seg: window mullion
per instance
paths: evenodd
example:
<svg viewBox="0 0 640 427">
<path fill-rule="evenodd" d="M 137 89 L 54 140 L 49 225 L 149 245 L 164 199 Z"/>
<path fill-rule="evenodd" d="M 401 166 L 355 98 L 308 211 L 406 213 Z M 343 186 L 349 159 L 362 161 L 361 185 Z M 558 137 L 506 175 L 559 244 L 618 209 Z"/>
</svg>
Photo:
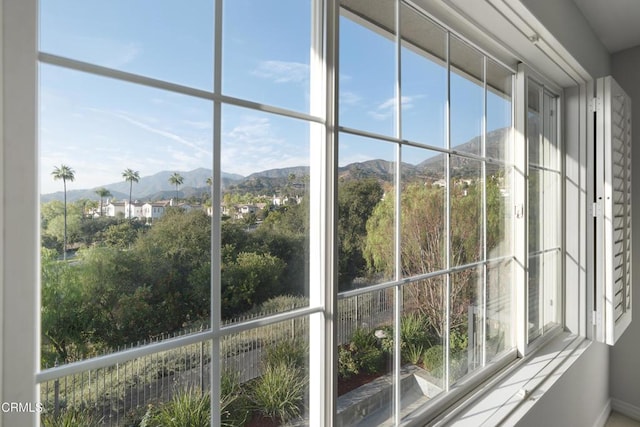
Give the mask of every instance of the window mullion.
<svg viewBox="0 0 640 427">
<path fill-rule="evenodd" d="M 528 99 L 527 90 L 527 77 L 525 67 L 521 64 L 518 68 L 515 87 L 515 127 L 513 160 L 514 161 L 513 184 L 515 191 L 513 191 L 514 217 L 514 256 L 513 271 L 514 275 L 515 321 L 516 326 L 514 330 L 516 347 L 520 356 L 525 355 L 528 339 L 528 308 L 527 301 L 528 289 L 526 276 L 529 264 L 528 253 L 528 174 L 527 167 L 528 163 L 527 130 L 526 124 Z"/>
<path fill-rule="evenodd" d="M 487 197 L 487 173 L 486 162 L 487 152 L 486 148 L 487 140 L 487 117 L 488 113 L 487 100 L 487 57 L 483 55 L 483 106 L 482 129 L 482 148 L 481 156 L 485 159 L 482 163 L 482 251 L 481 260 L 486 261 L 488 257 L 487 238 L 487 224 L 488 220 Z M 488 265 L 484 263 L 482 273 L 482 324 L 481 329 L 482 333 L 481 346 L 481 366 L 485 367 L 487 359 L 486 354 L 487 314 L 488 295 L 487 282 L 487 276 Z"/>
<path fill-rule="evenodd" d="M 220 337 L 219 333 L 221 326 L 221 263 L 219 247 L 221 240 L 221 157 L 221 126 L 222 106 L 220 101 L 214 100 L 213 123 L 212 179 L 211 198 L 212 203 L 211 246 L 211 262 L 210 325 L 216 336 L 211 343 L 211 354 L 212 360 L 210 372 L 210 387 L 211 397 L 210 401 L 211 415 L 210 424 L 214 426 L 219 424 L 221 415 L 219 403 L 221 392 L 220 388 L 221 366 L 218 355 L 220 354 Z M 223 0 L 216 0 L 214 14 L 214 93 L 220 96 L 222 84 L 221 74 L 222 66 L 222 28 Z"/>
<path fill-rule="evenodd" d="M 445 260 L 445 270 L 451 269 L 451 211 L 450 207 L 451 199 L 451 178 L 450 174 L 451 152 L 451 74 L 451 33 L 447 31 L 446 44 L 447 84 L 446 95 L 447 100 L 446 103 L 445 122 L 446 144 L 448 151 L 445 158 L 445 179 L 446 183 L 445 192 Z M 447 273 L 445 278 L 444 307 L 445 314 L 444 337 L 444 351 L 445 355 L 444 360 L 444 387 L 446 392 L 449 392 L 450 364 L 450 290 L 451 273 Z"/>
</svg>

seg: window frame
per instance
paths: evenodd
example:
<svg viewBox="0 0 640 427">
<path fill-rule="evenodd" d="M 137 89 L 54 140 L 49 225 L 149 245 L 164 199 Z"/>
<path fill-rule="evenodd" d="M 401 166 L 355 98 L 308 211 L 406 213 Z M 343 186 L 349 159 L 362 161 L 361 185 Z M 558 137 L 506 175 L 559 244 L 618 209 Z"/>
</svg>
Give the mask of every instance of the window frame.
<svg viewBox="0 0 640 427">
<path fill-rule="evenodd" d="M 3 24 L 9 33 L 14 34 L 18 33 L 27 35 L 26 39 L 22 38 L 12 37 L 14 41 L 2 40 L 3 43 L 11 45 L 11 51 L 8 55 L 3 48 L 3 55 L 5 59 L 16 53 L 16 51 L 27 52 L 26 56 L 16 55 L 21 61 L 11 65 L 21 73 L 26 70 L 35 72 L 37 66 L 35 62 L 36 52 L 24 47 L 24 43 L 31 41 L 35 43 L 35 36 L 38 32 L 35 28 L 36 16 L 33 12 L 35 1 L 11 2 L 11 0 L 5 0 L 2 5 L 5 13 Z M 329 227 L 323 226 L 321 222 L 319 231 L 324 237 L 320 240 L 325 244 L 319 250 L 325 260 L 323 264 L 325 268 L 323 275 L 325 294 L 319 297 L 318 304 L 309 308 L 279 316 L 278 319 L 288 319 L 300 315 L 308 315 L 315 319 L 320 319 L 318 330 L 323 330 L 323 337 L 329 341 L 335 337 L 335 325 L 329 319 L 337 304 L 335 291 L 327 292 L 336 281 L 334 276 L 336 269 L 330 266 L 335 265 L 335 236 Z M 10 138 L 3 138 L 3 153 L 15 149 L 19 154 L 17 163 L 23 160 L 29 161 L 28 164 L 33 166 L 35 155 L 34 151 L 37 147 L 37 141 L 33 131 L 36 127 L 35 99 L 26 102 L 29 112 L 21 121 L 21 128 L 12 133 L 10 126 L 10 120 L 5 119 L 18 112 L 19 106 L 10 107 L 9 103 L 5 104 L 6 109 L 3 113 L 5 118 L 3 131 L 21 141 L 28 147 L 21 151 L 9 143 Z M 6 323 L 6 316 L 27 320 L 26 325 L 33 324 L 33 318 L 39 319 L 37 313 L 39 297 L 37 295 L 40 287 L 35 286 L 34 295 L 28 295 L 26 300 L 13 294 L 6 293 L 9 289 L 5 284 L 14 282 L 3 279 L 2 285 L 5 291 L 4 298 L 5 307 L 17 302 L 15 310 L 3 313 L 3 318 Z M 329 198 L 335 196 L 335 169 L 331 166 L 335 164 L 336 132 L 328 132 L 325 136 L 327 143 L 321 164 L 326 174 L 324 182 L 318 184 L 321 192 L 325 193 Z M 335 370 L 335 355 L 328 342 L 324 347 L 324 361 L 334 361 L 333 366 L 324 372 L 324 389 L 325 396 L 323 400 L 327 406 L 319 412 L 326 416 L 332 414 L 331 403 L 335 399 L 335 395 L 332 391 L 333 375 L 326 373 Z M 6 82 L 19 83 L 15 86 L 22 95 L 36 91 L 37 85 L 29 72 L 26 76 L 18 77 L 10 75 L 5 77 L 4 89 L 12 86 Z M 216 333 L 204 333 L 187 339 L 174 341 L 154 347 L 150 352 L 155 352 L 162 348 L 177 347 L 193 340 L 200 341 L 211 340 L 215 343 L 221 336 Z M 16 211 L 8 204 L 2 207 L 10 213 L 2 217 L 3 221 L 13 221 L 14 219 L 26 229 L 36 223 L 32 217 L 17 219 Z M 24 370 L 24 365 L 30 362 L 16 360 L 25 357 L 16 355 L 15 359 L 11 357 L 1 361 L 11 366 L 17 366 L 22 367 L 16 371 L 29 374 L 22 378 L 33 378 L 34 372 L 31 366 Z M 324 125 L 325 129 L 331 129 L 331 125 L 337 123 L 337 118 L 335 110 L 336 101 L 325 106 L 326 116 L 323 123 L 315 122 Z M 337 27 L 338 5 L 329 0 L 326 14 L 328 29 Z M 26 263 L 25 271 L 20 272 L 19 277 L 23 277 L 29 283 L 29 279 L 38 276 L 38 261 L 23 261 L 18 264 Z M 24 184 L 32 193 L 23 206 L 32 207 L 32 212 L 37 212 L 37 184 L 30 181 Z M 325 224 L 333 224 L 335 220 L 335 207 L 329 203 L 321 208 L 322 215 L 326 220 Z M 27 240 L 26 249 L 21 245 L 17 245 L 21 251 L 16 253 L 33 255 L 37 231 L 35 236 L 22 237 Z M 123 352 L 98 362 L 109 364 L 134 357 L 134 353 Z M 331 93 L 331 87 L 336 87 L 336 68 L 328 66 L 329 75 L 325 76 L 327 84 L 327 94 Z M 35 358 L 39 360 L 39 346 L 35 343 L 39 341 L 39 326 L 35 325 L 30 342 L 36 347 Z M 53 372 L 37 372 L 36 377 L 36 382 L 40 382 L 50 374 L 61 374 L 65 372 L 62 368 Z M 335 45 L 336 41 L 331 39 L 334 32 L 328 31 L 327 45 L 335 47 L 327 50 L 336 53 Z M 22 99 L 15 92 L 7 89 L 3 94 L 9 100 Z M 19 243 L 18 239 L 9 235 L 4 244 L 6 248 Z M 5 251 L 3 260 L 6 266 L 11 265 L 11 251 Z M 23 26 L 22 32 L 15 28 L 18 24 L 10 28 L 7 24 L 11 19 Z M 25 4 L 15 9 L 9 9 L 6 5 L 17 3 Z M 7 370 L 3 370 L 2 375 L 3 382 L 10 377 Z M 521 354 L 526 354 L 530 350 L 529 345 L 524 345 Z M 97 68 L 90 71 L 99 74 L 105 71 Z M 563 221 L 567 220 L 563 203 Z M 3 334 L 4 345 L 10 343 Z M 40 53 L 40 61 L 47 56 Z M 133 74 L 126 78 L 138 79 Z M 21 167 L 19 172 L 24 173 L 26 168 Z M 221 100 L 214 101 L 214 105 L 219 105 Z M 559 109 L 558 121 L 563 110 Z M 324 59 L 330 64 L 330 56 Z M 72 65 L 63 60 L 60 65 L 64 64 Z M 283 113 L 283 110 L 275 109 L 277 113 Z M 4 66 L 11 63 L 7 59 Z M 203 96 L 198 91 L 195 96 Z M 559 135 L 563 134 L 559 126 Z M 53 63 L 56 59 L 48 58 Z M 33 141 L 33 148 L 28 146 Z M 33 384 L 29 383 L 28 387 L 32 388 Z M 235 331 L 242 328 L 231 328 Z M 153 83 L 146 80 L 145 84 Z M 25 337 L 20 337 L 21 343 Z M 286 114 L 293 114 L 287 110 Z M 321 366 L 332 365 L 326 363 Z M 5 175 L 11 170 L 7 169 Z M 85 366 L 91 366 L 88 362 Z M 274 318 L 273 322 L 279 321 Z M 230 328 L 227 332 L 232 333 Z M 561 159 L 565 156 L 564 152 Z M 34 283 L 38 282 L 37 278 Z"/>
<path fill-rule="evenodd" d="M 566 216 L 565 183 L 566 178 L 565 165 L 565 151 L 562 126 L 563 116 L 564 95 L 562 89 L 524 63 L 519 63 L 518 67 L 517 80 L 517 96 L 519 100 L 516 107 L 516 166 L 521 172 L 517 173 L 517 180 L 521 182 L 525 191 L 518 195 L 514 203 L 518 232 L 522 237 L 522 241 L 517 245 L 518 249 L 515 254 L 519 266 L 517 290 L 517 329 L 519 334 L 516 338 L 518 352 L 521 357 L 526 356 L 545 344 L 562 330 L 565 326 L 565 303 L 564 299 L 565 291 L 565 244 Z M 529 315 L 529 307 L 527 303 L 529 291 L 528 273 L 529 269 L 529 187 L 528 183 L 529 177 L 528 104 L 528 83 L 530 79 L 540 86 L 541 93 L 548 92 L 557 97 L 556 106 L 557 116 L 555 121 L 556 127 L 558 157 L 560 173 L 560 179 L 558 200 L 561 217 L 557 224 L 559 233 L 560 255 L 558 265 L 558 286 L 556 290 L 560 312 L 557 324 L 553 326 L 534 339 L 530 340 L 528 323 Z M 543 137 L 542 127 L 539 135 Z"/>
</svg>

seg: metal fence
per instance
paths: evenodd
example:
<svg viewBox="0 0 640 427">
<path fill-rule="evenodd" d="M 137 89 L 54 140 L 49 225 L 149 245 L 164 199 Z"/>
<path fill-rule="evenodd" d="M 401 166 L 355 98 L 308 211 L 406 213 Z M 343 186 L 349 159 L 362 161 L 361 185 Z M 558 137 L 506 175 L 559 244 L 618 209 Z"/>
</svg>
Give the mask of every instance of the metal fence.
<svg viewBox="0 0 640 427">
<path fill-rule="evenodd" d="M 150 405 L 169 400 L 178 391 L 188 389 L 208 390 L 210 386 L 211 345 L 207 342 L 200 342 L 175 349 L 145 356 L 109 367 L 87 371 L 41 383 L 41 402 L 47 411 L 56 415 L 67 409 L 90 411 L 104 425 L 127 426 L 137 424 Z M 223 372 L 232 373 L 241 384 L 261 375 L 264 356 L 269 347 L 288 339 L 308 336 L 308 317 L 301 317 L 223 337 L 220 342 L 220 355 L 218 359 Z M 373 329 L 391 323 L 393 310 L 393 290 L 383 290 L 344 299 L 338 301 L 338 343 L 343 344 L 349 341 L 357 328 Z M 200 332 L 203 328 L 195 328 L 139 344 L 144 345 L 174 337 Z M 225 321 L 225 325 L 267 316 L 274 313 L 258 313 Z"/>
</svg>

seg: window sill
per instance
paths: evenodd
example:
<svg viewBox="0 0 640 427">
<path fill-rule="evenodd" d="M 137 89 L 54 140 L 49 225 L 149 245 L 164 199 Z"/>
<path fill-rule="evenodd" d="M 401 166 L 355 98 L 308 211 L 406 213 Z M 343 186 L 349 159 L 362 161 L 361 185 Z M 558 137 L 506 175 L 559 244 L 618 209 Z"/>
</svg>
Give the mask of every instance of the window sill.
<svg viewBox="0 0 640 427">
<path fill-rule="evenodd" d="M 478 389 L 460 405 L 445 415 L 433 425 L 440 427 L 449 426 L 466 426 L 516 424 L 568 369 L 576 362 L 591 343 L 583 337 L 578 336 L 565 332 L 561 332 L 539 348 L 532 354 L 514 363 L 497 377 Z"/>
</svg>

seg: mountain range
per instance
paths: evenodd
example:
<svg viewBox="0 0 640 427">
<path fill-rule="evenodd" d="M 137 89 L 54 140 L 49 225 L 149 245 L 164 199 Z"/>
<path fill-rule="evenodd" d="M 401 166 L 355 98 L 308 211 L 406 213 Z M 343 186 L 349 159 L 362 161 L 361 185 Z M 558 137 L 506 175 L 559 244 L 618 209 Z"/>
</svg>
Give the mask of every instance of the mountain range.
<svg viewBox="0 0 640 427">
<path fill-rule="evenodd" d="M 305 184 L 304 177 L 309 175 L 309 167 L 304 166 L 264 170 L 245 176 L 222 172 L 222 189 L 228 192 L 265 194 L 271 194 L 284 187 L 302 188 Z M 169 182 L 169 178 L 175 171 L 162 171 L 152 175 L 140 178 L 139 182 L 133 184 L 133 199 L 143 201 L 165 200 L 175 197 L 175 188 Z M 363 162 L 359 162 L 339 167 L 338 176 L 342 179 L 351 179 L 374 178 L 384 182 L 393 182 L 394 172 L 394 162 L 377 159 Z M 205 168 L 199 168 L 191 171 L 177 171 L 185 179 L 179 189 L 178 196 L 183 199 L 192 197 L 199 198 L 210 191 L 205 181 L 212 176 L 212 170 Z M 444 177 L 444 154 L 437 154 L 418 164 L 403 163 L 403 178 L 424 177 L 439 179 Z M 506 129 L 500 129 L 487 134 L 486 155 L 494 159 L 504 159 L 504 141 L 507 134 Z M 451 176 L 477 176 L 478 170 L 473 165 L 474 161 L 464 157 L 454 156 L 451 160 Z M 111 192 L 111 199 L 126 200 L 129 196 L 129 182 L 123 181 L 102 186 Z M 71 202 L 82 199 L 99 200 L 95 191 L 100 187 L 89 189 L 67 191 L 67 199 Z M 466 143 L 453 147 L 457 152 L 478 153 L 481 140 L 477 136 Z M 63 200 L 64 193 L 60 191 L 41 195 L 41 203 L 56 200 Z M 492 173 L 500 166 L 487 162 L 487 173 Z"/>
</svg>

